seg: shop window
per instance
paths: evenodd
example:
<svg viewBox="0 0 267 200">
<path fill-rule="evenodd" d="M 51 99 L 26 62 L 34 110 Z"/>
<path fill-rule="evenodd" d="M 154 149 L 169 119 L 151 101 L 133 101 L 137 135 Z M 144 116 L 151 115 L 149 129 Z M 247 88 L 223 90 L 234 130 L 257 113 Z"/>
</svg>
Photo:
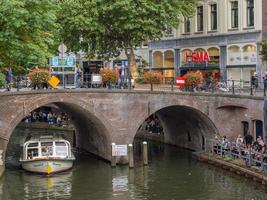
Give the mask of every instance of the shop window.
<svg viewBox="0 0 267 200">
<path fill-rule="evenodd" d="M 159 67 L 159 68 L 163 67 L 163 56 L 162 52 L 157 51 L 153 53 L 153 64 L 154 66 L 152 67 Z"/>
<path fill-rule="evenodd" d="M 171 80 L 174 76 L 174 56 L 174 52 L 170 50 L 166 51 L 164 53 L 164 68 L 173 68 L 173 69 L 168 69 L 164 70 L 164 77 L 167 78 L 166 80 L 168 80 L 168 78 L 171 78 Z"/>
<path fill-rule="evenodd" d="M 209 64 L 219 64 L 220 62 L 220 52 L 218 48 L 212 47 L 213 48 L 209 48 L 208 51 L 210 59 Z"/>
<path fill-rule="evenodd" d="M 247 45 L 243 47 L 243 52 L 256 52 L 256 46 L 252 45 Z"/>
</svg>

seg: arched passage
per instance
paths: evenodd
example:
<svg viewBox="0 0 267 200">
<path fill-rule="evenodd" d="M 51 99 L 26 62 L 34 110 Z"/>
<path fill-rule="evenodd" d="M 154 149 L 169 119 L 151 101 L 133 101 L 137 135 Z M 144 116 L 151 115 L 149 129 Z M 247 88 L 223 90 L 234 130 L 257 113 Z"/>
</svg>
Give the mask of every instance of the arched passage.
<svg viewBox="0 0 267 200">
<path fill-rule="evenodd" d="M 209 117 L 200 111 L 194 108 L 185 106 L 169 106 L 159 110 L 154 113 L 159 119 L 164 132 L 164 142 L 173 145 L 197 151 L 205 149 L 204 148 L 207 140 L 213 138 L 218 132 L 214 124 Z"/>
<path fill-rule="evenodd" d="M 102 158 L 110 161 L 110 154 L 109 156 L 110 148 L 110 133 L 112 130 L 109 126 L 109 124 L 102 115 L 95 112 L 88 107 L 79 105 L 79 102 L 76 104 L 72 102 L 70 98 L 67 102 L 63 101 L 53 101 L 53 99 L 48 101 L 44 101 L 43 103 L 36 104 L 32 104 L 30 108 L 27 112 L 19 114 L 15 119 L 15 123 L 13 122 L 12 126 L 9 131 L 9 138 L 14 130 L 25 116 L 29 113 L 40 107 L 52 104 L 56 105 L 58 108 L 68 114 L 71 118 L 76 131 L 76 147 L 85 150 Z"/>
</svg>

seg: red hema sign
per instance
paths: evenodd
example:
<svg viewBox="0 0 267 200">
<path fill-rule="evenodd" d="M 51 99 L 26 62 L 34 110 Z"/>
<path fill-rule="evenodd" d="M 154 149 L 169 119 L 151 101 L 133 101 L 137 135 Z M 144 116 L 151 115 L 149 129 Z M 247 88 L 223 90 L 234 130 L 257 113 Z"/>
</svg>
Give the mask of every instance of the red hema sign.
<svg viewBox="0 0 267 200">
<path fill-rule="evenodd" d="M 176 86 L 184 86 L 185 84 L 185 79 L 182 77 L 176 77 Z"/>
<path fill-rule="evenodd" d="M 196 52 L 186 52 L 186 62 L 187 64 L 190 58 L 190 61 L 195 63 L 206 62 L 210 61 L 209 53 L 206 51 L 199 52 L 195 51 Z"/>
</svg>

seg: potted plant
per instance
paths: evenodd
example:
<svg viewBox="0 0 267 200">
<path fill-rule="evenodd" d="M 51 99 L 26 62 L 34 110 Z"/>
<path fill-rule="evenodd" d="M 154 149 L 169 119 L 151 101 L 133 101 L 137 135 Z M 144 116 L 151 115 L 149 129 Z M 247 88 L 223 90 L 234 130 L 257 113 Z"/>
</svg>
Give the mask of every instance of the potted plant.
<svg viewBox="0 0 267 200">
<path fill-rule="evenodd" d="M 148 71 L 144 73 L 144 79 L 145 83 L 146 83 L 150 84 L 151 88 L 151 91 L 153 91 L 153 84 L 159 84 L 161 81 L 161 73 L 156 71 Z"/>
<path fill-rule="evenodd" d="M 200 71 L 195 71 L 197 72 L 190 71 L 192 72 L 189 72 L 182 77 L 185 79 L 185 86 L 191 90 L 193 91 L 193 89 L 199 85 L 202 81 L 203 79 L 202 75 Z"/>
<path fill-rule="evenodd" d="M 100 70 L 100 74 L 102 77 L 103 84 L 108 86 L 110 89 L 111 85 L 112 84 L 116 84 L 119 78 L 119 74 L 118 71 L 112 70 L 114 69 L 105 68 Z"/>
<path fill-rule="evenodd" d="M 39 88 L 46 87 L 47 85 L 47 83 L 50 78 L 50 74 L 48 69 L 46 68 L 41 68 L 37 66 L 38 67 L 36 67 L 32 70 L 31 71 L 28 75 L 28 76 L 30 79 L 33 85 L 34 89 L 37 87 Z"/>
</svg>

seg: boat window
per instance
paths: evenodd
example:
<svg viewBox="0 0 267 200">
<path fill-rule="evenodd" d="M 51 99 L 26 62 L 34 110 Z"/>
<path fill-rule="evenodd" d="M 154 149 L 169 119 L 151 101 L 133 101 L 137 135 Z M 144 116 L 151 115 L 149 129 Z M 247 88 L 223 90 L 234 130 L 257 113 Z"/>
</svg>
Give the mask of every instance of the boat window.
<svg viewBox="0 0 267 200">
<path fill-rule="evenodd" d="M 53 147 L 53 142 L 41 142 L 42 156 L 52 156 L 53 154 L 53 149 L 52 145 Z"/>
<path fill-rule="evenodd" d="M 66 143 L 64 142 L 55 142 L 55 145 L 58 146 L 66 146 Z"/>
<path fill-rule="evenodd" d="M 61 156 L 66 157 L 68 154 L 68 150 L 67 146 L 65 142 L 57 142 L 55 143 L 56 147 L 56 154 L 57 156 Z"/>
<path fill-rule="evenodd" d="M 37 147 L 38 145 L 38 143 L 30 143 L 29 142 L 28 147 Z"/>
<path fill-rule="evenodd" d="M 38 148 L 30 148 L 32 149 L 28 149 L 27 156 L 28 154 L 28 159 L 33 159 L 34 157 L 38 157 Z"/>
</svg>

